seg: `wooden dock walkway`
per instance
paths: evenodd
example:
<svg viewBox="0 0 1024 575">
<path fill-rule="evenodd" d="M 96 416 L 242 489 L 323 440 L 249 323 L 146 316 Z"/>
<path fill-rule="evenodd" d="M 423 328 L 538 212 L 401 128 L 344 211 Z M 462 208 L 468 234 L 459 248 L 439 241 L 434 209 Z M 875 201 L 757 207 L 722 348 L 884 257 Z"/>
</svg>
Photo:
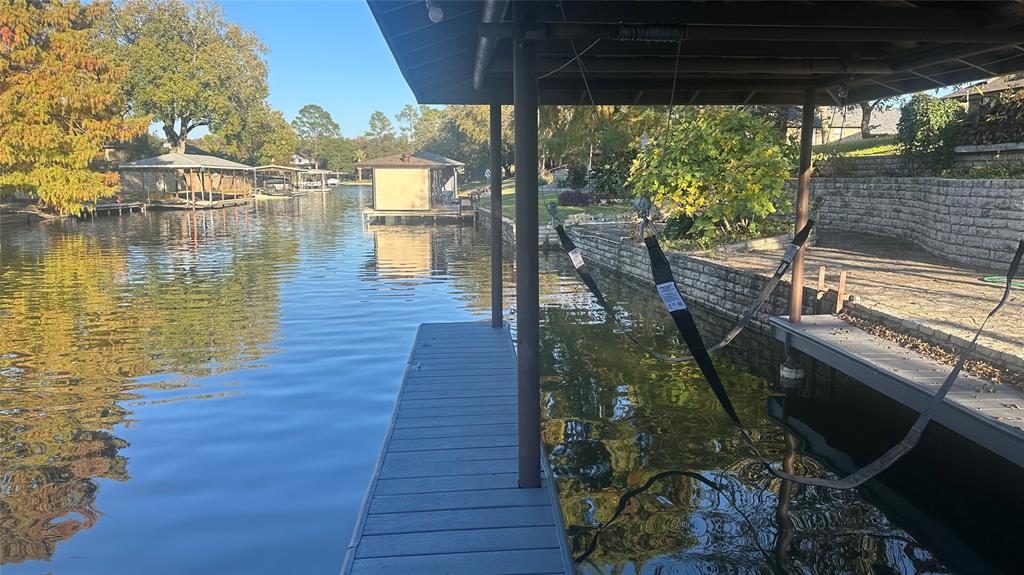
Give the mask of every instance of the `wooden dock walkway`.
<svg viewBox="0 0 1024 575">
<path fill-rule="evenodd" d="M 771 317 L 772 333 L 780 341 L 789 340 L 795 348 L 859 381 L 877 391 L 919 412 L 924 408 L 952 368 L 925 357 L 914 351 L 868 333 L 832 315 L 803 316 L 801 324 L 791 325 L 785 317 Z M 935 415 L 934 421 L 1018 466 L 1024 467 L 1024 393 L 1005 385 L 996 386 L 981 379 L 961 374 Z"/>
<path fill-rule="evenodd" d="M 420 325 L 381 453 L 374 472 L 343 565 L 342 574 L 398 573 L 535 574 L 572 573 L 559 507 L 546 460 L 541 489 L 519 489 L 517 485 L 516 410 L 516 358 L 509 330 L 492 328 L 486 323 L 436 323 Z"/>
</svg>

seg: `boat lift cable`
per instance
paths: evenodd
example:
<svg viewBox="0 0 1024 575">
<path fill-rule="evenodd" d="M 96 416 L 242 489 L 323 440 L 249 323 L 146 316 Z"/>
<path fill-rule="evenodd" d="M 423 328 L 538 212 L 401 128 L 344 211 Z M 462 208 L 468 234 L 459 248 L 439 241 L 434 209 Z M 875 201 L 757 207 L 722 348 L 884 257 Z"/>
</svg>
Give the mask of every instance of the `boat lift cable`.
<svg viewBox="0 0 1024 575">
<path fill-rule="evenodd" d="M 792 265 L 793 259 L 806 241 L 814 224 L 814 220 L 810 220 L 795 236 L 787 247 L 775 271 L 754 302 L 722 340 L 707 350 L 714 353 L 728 346 L 749 324 L 756 313 L 775 290 Z M 552 204 L 548 204 L 548 210 L 563 249 L 570 259 L 580 278 L 599 304 L 613 319 L 617 314 L 609 303 L 587 267 L 580 250 L 569 236 L 561 222 L 558 221 L 557 208 Z M 644 351 L 657 359 L 670 363 L 687 363 L 694 360 L 694 356 L 690 354 L 674 356 L 662 353 L 649 347 L 629 331 L 624 331 L 624 335 Z M 641 235 L 648 225 L 656 234 L 656 229 L 649 219 L 645 222 L 641 219 Z M 641 203 L 639 210 L 646 210 Z"/>
<path fill-rule="evenodd" d="M 975 350 L 977 341 L 990 319 L 1001 309 L 1008 299 L 1024 253 L 1024 239 L 1020 242 L 1010 264 L 1002 297 L 981 323 L 969 345 L 962 353 L 939 389 L 903 439 L 877 459 L 843 478 L 831 479 L 801 476 L 777 470 L 763 457 L 740 419 L 716 370 L 690 312 L 675 282 L 670 265 L 655 235 L 643 238 L 650 257 L 652 274 L 658 292 L 697 364 L 719 402 L 749 447 L 767 471 L 778 478 L 805 485 L 836 489 L 851 489 L 857 487 L 887 469 L 917 445 L 924 431 L 959 375 L 965 363 Z"/>
</svg>

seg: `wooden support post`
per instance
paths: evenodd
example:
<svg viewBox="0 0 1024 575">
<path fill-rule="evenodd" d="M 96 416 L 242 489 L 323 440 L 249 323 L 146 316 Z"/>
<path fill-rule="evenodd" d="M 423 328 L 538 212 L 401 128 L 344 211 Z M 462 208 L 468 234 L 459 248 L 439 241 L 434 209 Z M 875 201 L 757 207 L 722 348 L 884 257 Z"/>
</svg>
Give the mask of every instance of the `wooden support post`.
<svg viewBox="0 0 1024 575">
<path fill-rule="evenodd" d="M 516 212 L 516 289 L 518 340 L 517 368 L 518 410 L 518 485 L 522 488 L 540 488 L 540 455 L 539 380 L 540 376 L 538 219 L 537 203 L 538 191 L 538 82 L 536 70 L 536 54 L 534 42 L 519 35 L 513 39 L 513 98 L 515 109 Z M 532 9 L 528 2 L 516 4 L 517 18 L 521 26 L 533 20 L 524 13 Z"/>
<path fill-rule="evenodd" d="M 490 155 L 489 159 L 491 211 L 490 219 L 491 235 L 491 326 L 499 329 L 503 324 L 503 285 L 502 262 L 503 234 L 501 175 L 501 105 L 493 103 L 490 106 Z"/>
<path fill-rule="evenodd" d="M 823 266 L 819 266 L 817 292 L 816 296 L 818 300 L 821 300 L 827 292 L 825 280 L 826 280 L 826 267 L 822 265 Z"/>
<path fill-rule="evenodd" d="M 813 87 L 805 90 L 803 103 L 802 116 L 797 195 L 794 205 L 795 215 L 795 233 L 799 232 L 807 223 L 809 216 L 810 179 L 812 166 L 811 159 L 814 125 L 815 91 Z M 797 252 L 792 265 L 791 288 L 789 311 L 789 319 L 791 323 L 799 323 L 801 318 L 803 298 L 804 263 L 806 248 Z"/>
<path fill-rule="evenodd" d="M 795 233 L 799 232 L 806 224 L 809 218 L 809 192 L 811 169 L 811 152 L 814 132 L 815 88 L 809 86 L 805 91 L 803 100 L 797 195 L 794 205 L 795 217 Z M 789 321 L 795 324 L 800 322 L 802 313 L 804 286 L 804 257 L 807 247 L 797 252 L 792 264 L 789 309 Z M 785 361 L 781 369 L 780 375 L 784 386 L 795 384 L 804 377 L 798 362 L 799 353 L 789 342 L 787 337 L 785 348 Z"/>
<path fill-rule="evenodd" d="M 838 289 L 835 313 L 838 314 L 842 311 L 847 297 L 846 291 L 847 271 L 844 270 L 840 272 Z"/>
</svg>

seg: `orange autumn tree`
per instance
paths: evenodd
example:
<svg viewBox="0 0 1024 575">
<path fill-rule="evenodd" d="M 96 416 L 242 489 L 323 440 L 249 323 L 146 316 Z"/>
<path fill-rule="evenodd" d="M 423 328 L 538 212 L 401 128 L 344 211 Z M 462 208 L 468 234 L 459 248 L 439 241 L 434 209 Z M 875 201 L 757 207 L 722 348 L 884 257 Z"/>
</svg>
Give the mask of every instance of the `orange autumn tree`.
<svg viewBox="0 0 1024 575">
<path fill-rule="evenodd" d="M 148 123 L 146 119 L 124 119 L 120 85 L 126 71 L 114 64 L 102 49 L 97 25 L 109 14 L 109 4 L 101 1 L 84 5 L 79 0 L 1 0 L 0 11 L 0 194 L 22 193 L 37 199 L 42 207 L 63 214 L 77 214 L 99 198 L 112 195 L 117 191 L 117 176 L 90 169 L 90 164 L 100 157 L 103 143 L 128 139 L 144 131 Z"/>
</svg>

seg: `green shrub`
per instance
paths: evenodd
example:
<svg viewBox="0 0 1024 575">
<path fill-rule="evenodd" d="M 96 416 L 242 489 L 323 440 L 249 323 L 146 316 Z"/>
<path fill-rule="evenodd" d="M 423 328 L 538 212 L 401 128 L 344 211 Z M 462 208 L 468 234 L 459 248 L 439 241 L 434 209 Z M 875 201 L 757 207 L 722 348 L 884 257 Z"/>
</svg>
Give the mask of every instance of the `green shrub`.
<svg viewBox="0 0 1024 575">
<path fill-rule="evenodd" d="M 838 151 L 832 150 L 819 154 L 815 154 L 813 163 L 814 175 L 824 177 L 831 177 L 838 178 L 851 177 L 855 172 L 856 168 L 854 162 L 850 156 Z"/>
<path fill-rule="evenodd" d="M 558 204 L 562 206 L 588 206 L 593 203 L 593 199 L 590 194 L 585 193 L 579 190 L 568 190 L 560 193 L 558 199 Z"/>
<path fill-rule="evenodd" d="M 1020 162 L 989 162 L 969 167 L 959 167 L 951 169 L 943 174 L 946 177 L 972 179 L 1024 179 L 1024 163 Z"/>
<path fill-rule="evenodd" d="M 567 168 L 567 173 L 564 182 L 564 186 L 577 192 L 586 187 L 588 180 L 587 168 L 582 164 L 578 162 L 571 162 Z"/>
<path fill-rule="evenodd" d="M 954 143 L 958 145 L 977 145 L 1019 142 L 1024 141 L 1024 91 L 1009 91 L 998 94 L 994 97 L 984 100 L 965 115 L 954 135 Z"/>
<path fill-rule="evenodd" d="M 631 195 L 627 182 L 630 168 L 636 156 L 637 150 L 632 148 L 615 153 L 592 167 L 590 176 L 593 192 L 596 198 L 605 200 L 612 199 L 625 199 Z"/>
<path fill-rule="evenodd" d="M 739 109 L 719 107 L 683 108 L 672 132 L 653 139 L 638 154 L 632 166 L 628 180 L 635 194 L 650 197 L 668 218 L 689 217 L 694 223 L 685 233 L 691 238 L 709 242 L 721 231 L 729 235 L 757 232 L 758 227 L 769 215 L 787 207 L 784 185 L 790 166 L 790 151 L 770 122 Z"/>
<path fill-rule="evenodd" d="M 554 180 L 554 179 L 550 172 L 545 170 L 538 173 L 538 185 L 543 186 L 551 184 Z"/>
<path fill-rule="evenodd" d="M 906 157 L 910 166 L 926 172 L 936 172 L 949 167 L 952 162 L 952 147 L 954 143 L 954 134 L 964 113 L 961 104 L 954 100 L 944 100 L 920 93 L 914 95 L 901 107 L 901 116 L 898 124 L 896 140 L 901 153 Z"/>
</svg>

